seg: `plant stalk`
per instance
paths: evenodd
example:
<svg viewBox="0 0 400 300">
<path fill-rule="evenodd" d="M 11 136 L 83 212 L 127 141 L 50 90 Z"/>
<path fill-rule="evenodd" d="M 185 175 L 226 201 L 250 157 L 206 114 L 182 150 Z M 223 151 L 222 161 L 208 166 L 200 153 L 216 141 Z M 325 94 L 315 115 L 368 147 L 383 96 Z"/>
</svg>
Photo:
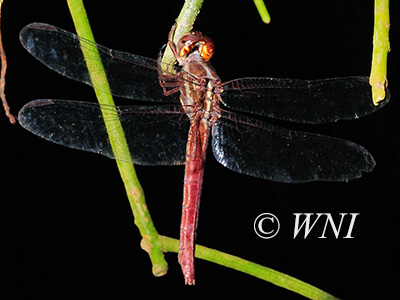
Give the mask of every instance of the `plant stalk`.
<svg viewBox="0 0 400 300">
<path fill-rule="evenodd" d="M 152 271 L 155 276 L 162 276 L 167 272 L 168 267 L 161 250 L 158 234 L 152 220 L 145 201 L 144 193 L 137 178 L 133 164 L 127 161 L 132 161 L 129 149 L 125 137 L 122 126 L 119 120 L 117 112 L 115 112 L 115 116 L 110 118 L 109 109 L 107 118 L 103 118 L 108 132 L 110 143 L 116 156 L 122 160 L 117 160 L 117 164 L 128 198 L 134 217 L 135 223 L 139 230 L 142 237 L 141 246 L 149 255 L 153 266 Z M 94 45 L 93 49 L 89 49 L 82 47 L 83 52 L 91 78 L 97 99 L 101 105 L 115 105 L 111 94 L 106 75 L 97 49 Z M 82 0 L 67 0 L 68 6 L 76 28 L 77 34 L 81 37 L 94 42 L 94 38 L 90 26 Z"/>
</svg>

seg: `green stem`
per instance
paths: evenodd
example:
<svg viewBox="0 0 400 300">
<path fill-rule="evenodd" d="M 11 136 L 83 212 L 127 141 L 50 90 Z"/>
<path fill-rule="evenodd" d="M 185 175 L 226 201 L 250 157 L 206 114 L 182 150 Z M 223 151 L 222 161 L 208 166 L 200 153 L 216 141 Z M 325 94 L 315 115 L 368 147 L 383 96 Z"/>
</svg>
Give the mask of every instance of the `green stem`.
<svg viewBox="0 0 400 300">
<path fill-rule="evenodd" d="M 390 25 L 389 12 L 389 0 L 375 0 L 375 20 L 374 24 L 373 47 L 373 51 L 372 64 L 370 78 L 370 83 L 372 87 L 373 99 L 374 104 L 376 105 L 385 98 L 387 82 L 386 73 L 387 75 L 387 54 L 390 48 L 389 39 L 389 29 Z"/>
<path fill-rule="evenodd" d="M 243 259 L 238 257 L 221 252 L 217 250 L 205 247 L 200 245 L 196 245 L 196 249 L 195 256 L 198 258 L 222 265 L 253 276 L 302 295 L 311 299 L 319 299 L 332 300 L 339 299 L 311 285 L 301 281 L 295 278 L 277 271 Z M 165 236 L 159 236 L 162 243 L 163 252 L 179 252 L 179 241 Z"/>
<path fill-rule="evenodd" d="M 204 0 L 186 0 L 182 9 L 176 21 L 177 25 L 173 38 L 173 43 L 176 44 L 179 40 L 185 33 L 190 32 L 192 28 L 197 16 L 200 11 L 202 4 Z M 162 60 L 163 63 L 172 64 L 175 62 L 175 58 L 171 50 L 167 47 L 164 53 Z"/>
<path fill-rule="evenodd" d="M 254 2 L 262 20 L 264 23 L 269 24 L 271 20 L 270 16 L 263 0 L 254 0 Z"/>
<path fill-rule="evenodd" d="M 109 116 L 110 111 L 108 110 L 108 117 L 104 119 L 112 148 L 115 156 L 121 158 L 116 162 L 123 181 L 131 208 L 134 215 L 135 223 L 139 229 L 142 239 L 141 245 L 144 250 L 148 252 L 153 266 L 153 274 L 156 276 L 161 276 L 165 274 L 168 268 L 161 249 L 158 234 L 153 223 L 145 201 L 144 194 L 137 177 L 132 163 L 126 163 L 132 161 L 130 153 L 120 121 L 116 111 L 114 118 Z M 82 46 L 82 49 L 92 81 L 96 96 L 100 104 L 105 105 L 114 105 L 107 79 L 101 60 L 95 45 L 92 50 Z M 78 35 L 86 39 L 94 42 L 94 38 L 90 26 L 82 0 L 67 0 L 71 15 L 73 19 L 76 29 Z M 91 57 L 91 59 L 86 58 Z"/>
</svg>

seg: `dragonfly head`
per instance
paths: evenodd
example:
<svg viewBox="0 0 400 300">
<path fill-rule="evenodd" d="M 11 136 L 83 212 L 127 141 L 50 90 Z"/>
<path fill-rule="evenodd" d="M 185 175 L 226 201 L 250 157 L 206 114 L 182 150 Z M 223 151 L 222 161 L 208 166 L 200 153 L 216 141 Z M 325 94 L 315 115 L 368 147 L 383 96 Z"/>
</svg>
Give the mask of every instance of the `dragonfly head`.
<svg viewBox="0 0 400 300">
<path fill-rule="evenodd" d="M 193 31 L 184 35 L 177 43 L 177 51 L 182 59 L 185 60 L 192 53 L 196 52 L 202 57 L 204 61 L 209 61 L 212 56 L 214 52 L 214 45 L 211 39 L 202 35 L 200 32 Z"/>
</svg>

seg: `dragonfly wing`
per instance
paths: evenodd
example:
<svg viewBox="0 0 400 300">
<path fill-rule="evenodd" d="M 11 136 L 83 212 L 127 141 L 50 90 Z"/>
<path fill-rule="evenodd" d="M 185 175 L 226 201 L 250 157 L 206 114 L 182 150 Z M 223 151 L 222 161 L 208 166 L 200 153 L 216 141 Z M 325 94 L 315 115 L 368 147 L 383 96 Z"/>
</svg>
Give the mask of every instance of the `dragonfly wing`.
<svg viewBox="0 0 400 300">
<path fill-rule="evenodd" d="M 224 92 L 222 95 L 222 100 L 224 105 L 232 109 L 243 112 L 250 113 L 287 121 L 291 121 L 301 123 L 325 123 L 340 120 L 346 120 L 353 119 L 370 114 L 383 107 L 390 100 L 390 94 L 388 88 L 386 91 L 386 97 L 378 106 L 374 106 L 372 100 L 371 87 L 369 84 L 369 77 L 349 77 L 314 80 L 305 80 L 270 78 L 252 78 L 248 77 L 230 81 L 224 84 Z"/>
<path fill-rule="evenodd" d="M 80 82 L 93 86 L 81 48 L 82 47 L 86 48 L 93 52 L 97 48 L 99 53 L 105 70 L 112 94 L 116 96 L 138 100 L 147 101 L 173 103 L 179 103 L 179 95 L 164 96 L 158 80 L 158 69 L 156 60 L 124 52 L 113 50 L 89 41 L 67 31 L 48 24 L 36 23 L 28 25 L 21 30 L 20 35 L 20 40 L 25 49 L 46 66 L 62 75 Z"/>
<path fill-rule="evenodd" d="M 222 165 L 236 172 L 274 181 L 288 183 L 297 183 L 313 181 L 346 181 L 360 177 L 363 172 L 371 172 L 376 163 L 370 153 L 361 146 L 352 142 L 335 138 L 309 133 L 290 130 L 235 114 L 224 113 L 224 117 L 215 122 L 213 130 L 212 148 L 215 157 Z"/>
<path fill-rule="evenodd" d="M 35 100 L 25 105 L 19 113 L 18 118 L 20 123 L 24 128 L 41 137 L 58 144 L 72 148 L 101 154 L 105 156 L 119 160 L 124 160 L 115 156 L 110 144 L 102 113 L 103 109 L 105 119 L 119 118 L 128 144 L 133 163 L 144 165 L 176 165 L 185 163 L 185 156 L 186 144 L 189 122 L 179 106 L 161 106 L 153 107 L 135 106 L 117 107 L 77 101 L 59 100 Z M 119 128 L 111 128 L 112 131 Z"/>
</svg>

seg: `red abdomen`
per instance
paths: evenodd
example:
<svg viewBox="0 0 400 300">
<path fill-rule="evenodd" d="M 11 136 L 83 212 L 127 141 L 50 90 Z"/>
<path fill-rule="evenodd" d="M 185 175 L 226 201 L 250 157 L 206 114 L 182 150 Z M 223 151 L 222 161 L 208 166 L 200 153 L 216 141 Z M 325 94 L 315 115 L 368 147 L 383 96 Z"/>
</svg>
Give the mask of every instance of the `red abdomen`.
<svg viewBox="0 0 400 300">
<path fill-rule="evenodd" d="M 210 129 L 208 124 L 208 120 L 198 118 L 193 121 L 189 130 L 186 154 L 186 163 L 184 185 L 184 194 L 180 234 L 180 246 L 178 258 L 183 272 L 186 284 L 192 285 L 195 283 L 194 276 L 194 250 L 198 216 L 204 169 L 207 147 Z"/>
</svg>

